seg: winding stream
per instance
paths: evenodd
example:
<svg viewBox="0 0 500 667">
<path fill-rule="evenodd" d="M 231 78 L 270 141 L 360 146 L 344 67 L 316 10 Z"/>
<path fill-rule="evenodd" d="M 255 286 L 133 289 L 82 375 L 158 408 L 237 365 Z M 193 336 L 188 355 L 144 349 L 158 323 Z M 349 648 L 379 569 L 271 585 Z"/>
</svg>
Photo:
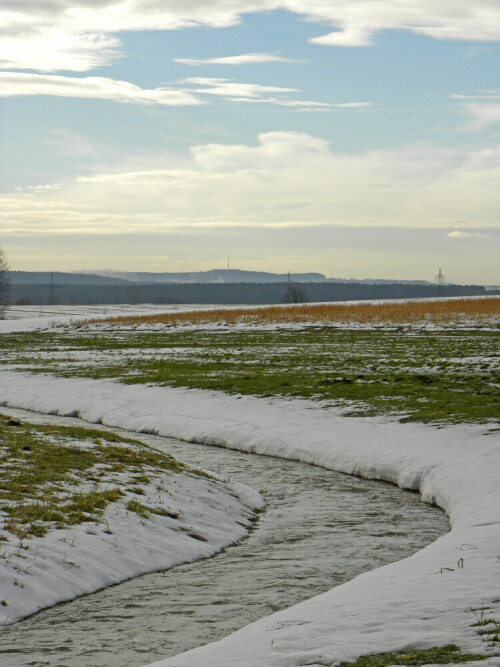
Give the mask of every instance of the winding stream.
<svg viewBox="0 0 500 667">
<path fill-rule="evenodd" d="M 225 476 L 263 491 L 268 509 L 247 539 L 210 559 L 141 577 L 41 612 L 0 630 L 0 664 L 5 667 L 50 665 L 60 667 L 138 667 L 215 640 L 261 617 L 323 592 L 363 572 L 409 556 L 447 531 L 449 527 L 444 513 L 420 502 L 417 495 L 380 482 L 371 482 L 300 463 L 184 443 L 169 439 L 141 434 L 138 438 L 195 466 L 217 471 Z M 82 424 L 80 421 L 35 415 L 20 411 L 4 410 L 30 421 Z"/>
</svg>

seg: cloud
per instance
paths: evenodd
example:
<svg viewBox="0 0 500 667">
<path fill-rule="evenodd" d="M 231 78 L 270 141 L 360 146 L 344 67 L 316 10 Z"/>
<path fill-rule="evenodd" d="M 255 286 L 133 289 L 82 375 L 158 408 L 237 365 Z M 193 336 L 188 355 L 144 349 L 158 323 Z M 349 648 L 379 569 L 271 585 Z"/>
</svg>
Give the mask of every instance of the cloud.
<svg viewBox="0 0 500 667">
<path fill-rule="evenodd" d="M 64 97 L 102 99 L 137 104 L 156 104 L 168 106 L 176 106 L 197 105 L 205 103 L 190 92 L 161 88 L 148 90 L 127 82 L 101 77 L 86 77 L 80 78 L 63 76 L 9 72 L 0 72 L 0 97 L 44 95 Z"/>
<path fill-rule="evenodd" d="M 234 99 L 251 99 L 262 98 L 262 96 L 271 93 L 280 93 L 299 92 L 295 88 L 287 88 L 235 82 L 224 78 L 190 77 L 179 81 L 178 83 L 199 86 L 203 88 L 194 89 L 194 92 Z"/>
<path fill-rule="evenodd" d="M 177 82 L 177 87 L 161 87 L 153 89 L 143 89 L 133 83 L 102 77 L 72 77 L 56 75 L 10 72 L 0 72 L 0 97 L 44 95 L 61 97 L 88 98 L 147 105 L 184 106 L 200 105 L 208 103 L 198 95 L 216 96 L 235 102 L 244 102 L 265 103 L 302 110 L 318 110 L 327 109 L 333 106 L 352 108 L 369 106 L 371 103 L 359 102 L 332 105 L 327 103 L 289 99 L 284 97 L 269 96 L 273 94 L 295 93 L 297 89 L 236 82 L 221 78 L 188 78 Z"/>
<path fill-rule="evenodd" d="M 176 164 L 170 155 L 169 167 L 114 168 L 39 188 L 4 196 L 0 205 L 0 227 L 6 236 L 57 234 L 113 234 L 174 232 L 181 227 L 194 232 L 222 227 L 229 230 L 242 228 L 273 229 L 344 226 L 357 227 L 378 226 L 440 228 L 471 234 L 498 226 L 500 161 L 477 158 L 475 152 L 452 151 L 429 145 L 416 145 L 398 149 L 351 154 L 338 152 L 324 139 L 304 133 L 283 131 L 260 134 L 254 145 L 214 143 L 192 147 L 189 156 L 180 156 Z"/>
<path fill-rule="evenodd" d="M 472 120 L 462 129 L 472 131 L 481 130 L 493 124 L 500 123 L 500 90 L 482 90 L 469 94 L 462 94 L 464 93 L 450 95 L 450 99 L 458 100 L 462 102 L 460 110 Z"/>
<path fill-rule="evenodd" d="M 463 153 L 458 150 L 434 145 L 427 142 L 418 142 L 388 151 L 384 150 L 371 152 L 373 159 L 380 163 L 380 168 L 386 176 L 393 179 L 395 183 L 399 182 L 422 183 L 420 184 L 431 183 L 436 179 L 445 180 L 465 165 L 466 161 L 471 159 L 472 155 L 476 156 L 476 153 L 469 154 Z"/>
<path fill-rule="evenodd" d="M 495 0 L 476 0 L 473 4 L 467 0 L 458 0 L 451 2 L 444 0 L 402 0 L 396 3 L 392 0 L 335 0 L 328 2 L 313 0 L 309 3 L 291 1 L 283 3 L 290 7 L 302 5 L 303 13 L 310 18 L 329 22 L 334 26 L 335 30 L 310 41 L 314 43 L 331 46 L 360 47 L 373 45 L 376 34 L 382 31 L 393 30 L 405 30 L 440 40 L 473 41 L 498 41 L 500 37 L 500 7 Z"/>
<path fill-rule="evenodd" d="M 479 91 L 472 94 L 454 94 L 450 96 L 451 99 L 468 100 L 486 100 L 490 101 L 495 100 L 500 100 L 500 91 L 494 90 L 482 90 L 484 91 Z"/>
<path fill-rule="evenodd" d="M 311 43 L 326 46 L 349 47 L 365 47 L 374 45 L 372 37 L 377 30 L 368 28 L 358 27 L 350 27 L 346 25 L 344 27 L 327 34 L 311 39 Z M 338 24 L 342 27 L 342 21 Z"/>
<path fill-rule="evenodd" d="M 270 97 L 266 98 L 261 98 L 244 100 L 248 102 L 261 103 L 266 103 L 278 106 L 293 108 L 299 111 L 323 111 L 335 106 L 342 106 L 340 105 L 333 105 L 328 103 L 324 103 L 302 100 L 294 100 Z M 238 102 L 242 100 L 234 100 Z"/>
<path fill-rule="evenodd" d="M 78 156 L 83 159 L 88 158 L 96 159 L 98 155 L 97 147 L 78 134 L 66 129 L 60 129 L 58 130 L 53 130 L 45 135 L 45 144 L 49 146 L 60 155 L 67 155 Z"/>
<path fill-rule="evenodd" d="M 260 97 L 255 99 L 245 99 L 246 102 L 263 103 L 267 103 L 279 106 L 296 108 L 299 111 L 325 111 L 332 108 L 353 109 L 358 109 L 367 108 L 373 106 L 372 102 L 329 103 L 300 100 L 293 100 L 281 98 L 269 97 Z M 235 101 L 242 101 L 236 98 Z"/>
<path fill-rule="evenodd" d="M 222 57 L 217 57 L 204 59 L 178 58 L 174 59 L 175 62 L 192 66 L 196 66 L 212 64 L 236 66 L 247 64 L 258 64 L 274 62 L 280 62 L 297 63 L 306 61 L 287 58 L 267 53 L 248 53 L 239 55 Z"/>
<path fill-rule="evenodd" d="M 448 238 L 460 239 L 473 238 L 492 238 L 492 235 L 485 234 L 478 232 L 466 232 L 455 230 L 447 234 Z"/>
<path fill-rule="evenodd" d="M 338 108 L 364 108 L 368 107 L 373 106 L 373 102 L 350 102 L 348 103 L 342 103 L 332 104 L 331 106 Z"/>
<path fill-rule="evenodd" d="M 96 32 L 90 29 L 82 30 L 62 24 L 47 25 L 34 19 L 33 26 L 21 26 L 9 27 L 4 24 L 0 41 L 0 69 L 31 69 L 44 72 L 51 72 L 63 70 L 82 72 L 110 64 L 123 55 L 120 39 L 107 32 Z M 0 9 L 0 23 L 4 21 L 8 22 L 10 17 L 4 17 Z"/>
<path fill-rule="evenodd" d="M 236 171 L 246 169 L 295 169 L 298 163 L 312 157 L 325 156 L 330 156 L 329 142 L 305 133 L 295 132 L 269 132 L 258 135 L 258 146 L 211 144 L 193 147 L 191 153 L 196 163 L 204 169 L 211 171 Z"/>
<path fill-rule="evenodd" d="M 27 0 L 4 0 L 0 12 L 2 35 L 0 42 L 0 67 L 7 69 L 33 69 L 47 72 L 61 70 L 85 71 L 106 64 L 120 56 L 120 41 L 114 35 L 124 31 L 172 30 L 198 26 L 222 28 L 238 24 L 244 14 L 282 10 L 305 16 L 308 20 L 331 26 L 331 30 L 313 39 L 316 44 L 347 47 L 362 47 L 372 45 L 378 32 L 392 30 L 406 30 L 440 40 L 500 41 L 500 6 L 497 0 L 401 0 L 396 3 L 392 0 L 192 0 L 180 2 L 175 0 L 39 0 L 35 3 Z"/>
<path fill-rule="evenodd" d="M 263 103 L 292 108 L 302 111 L 312 111 L 325 110 L 333 106 L 344 107 L 351 107 L 370 106 L 367 102 L 357 102 L 333 105 L 328 103 L 290 99 L 286 97 L 277 97 L 273 94 L 283 95 L 287 93 L 297 93 L 297 89 L 236 82 L 225 78 L 190 77 L 177 82 L 181 85 L 190 86 L 189 91 L 201 95 L 209 95 L 221 97 L 234 102 Z M 203 86 L 200 88 L 191 88 L 191 86 Z"/>
<path fill-rule="evenodd" d="M 464 104 L 462 107 L 463 112 L 471 118 L 471 123 L 465 129 L 480 130 L 494 124 L 500 123 L 500 101 L 497 103 L 474 103 Z"/>
</svg>

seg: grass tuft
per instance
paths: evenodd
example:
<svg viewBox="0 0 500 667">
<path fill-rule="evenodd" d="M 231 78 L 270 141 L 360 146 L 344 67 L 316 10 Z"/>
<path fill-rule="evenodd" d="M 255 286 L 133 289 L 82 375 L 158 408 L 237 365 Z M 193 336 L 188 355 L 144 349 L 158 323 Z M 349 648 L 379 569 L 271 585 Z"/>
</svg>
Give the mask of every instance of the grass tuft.
<svg viewBox="0 0 500 667">
<path fill-rule="evenodd" d="M 444 647 L 435 647 L 423 650 L 413 650 L 393 653 L 389 652 L 370 655 L 361 657 L 354 662 L 342 662 L 338 667 L 389 667 L 395 665 L 401 665 L 411 667 L 420 667 L 424 665 L 435 664 L 460 664 L 474 661 L 485 660 L 488 656 L 466 653 L 462 652 L 456 645 L 449 645 Z"/>
</svg>

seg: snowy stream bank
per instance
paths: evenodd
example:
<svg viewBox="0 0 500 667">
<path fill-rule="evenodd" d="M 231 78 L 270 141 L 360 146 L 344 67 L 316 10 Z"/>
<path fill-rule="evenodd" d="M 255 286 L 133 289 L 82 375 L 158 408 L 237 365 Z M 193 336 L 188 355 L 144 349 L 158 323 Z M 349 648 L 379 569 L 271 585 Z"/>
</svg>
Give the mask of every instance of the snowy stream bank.
<svg viewBox="0 0 500 667">
<path fill-rule="evenodd" d="M 448 426 L 438 429 L 418 424 L 400 424 L 379 418 L 347 419 L 330 409 L 302 400 L 289 401 L 230 396 L 204 391 L 121 385 L 111 382 L 47 377 L 0 371 L 0 404 L 46 413 L 77 414 L 85 420 L 207 444 L 212 444 L 302 461 L 347 473 L 393 482 L 403 488 L 420 491 L 424 500 L 438 504 L 447 512 L 453 530 L 410 558 L 367 573 L 327 593 L 256 622 L 220 641 L 156 664 L 161 665 L 317 665 L 355 658 L 366 653 L 455 643 L 476 652 L 487 653 L 487 646 L 472 626 L 475 620 L 471 609 L 485 608 L 490 616 L 500 618 L 500 492 L 498 481 L 500 454 L 498 433 L 476 425 Z M 482 665 L 499 665 L 499 658 L 492 658 Z"/>
<path fill-rule="evenodd" d="M 447 518 L 441 510 L 422 504 L 415 493 L 402 491 L 392 485 L 366 480 L 298 462 L 185 442 L 148 434 L 137 434 L 137 438 L 147 445 L 199 469 L 216 470 L 223 476 L 263 490 L 266 508 L 257 525 L 244 540 L 211 558 L 135 578 L 123 583 L 48 609 L 22 621 L 0 628 L 0 652 L 2 663 L 12 667 L 25 667 L 33 662 L 60 667 L 138 667 L 220 639 L 256 620 L 331 589 L 364 572 L 411 555 L 450 530 Z M 3 407 L 1 412 L 25 422 L 73 426 L 80 424 L 78 419 L 44 415 Z M 109 434 L 109 427 L 97 426 L 93 427 Z"/>
</svg>

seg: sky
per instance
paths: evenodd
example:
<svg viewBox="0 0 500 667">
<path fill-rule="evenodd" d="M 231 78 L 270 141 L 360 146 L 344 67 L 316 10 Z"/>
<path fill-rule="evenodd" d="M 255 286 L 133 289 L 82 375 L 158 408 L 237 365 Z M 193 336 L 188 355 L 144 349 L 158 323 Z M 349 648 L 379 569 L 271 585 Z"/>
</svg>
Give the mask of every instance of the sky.
<svg viewBox="0 0 500 667">
<path fill-rule="evenodd" d="M 14 270 L 194 271 L 228 267 L 244 269 L 284 272 L 316 271 L 338 278 L 434 279 L 440 267 L 449 283 L 500 284 L 500 2 L 492 0 L 181 0 L 3 0 L 0 9 L 0 242 Z"/>
</svg>

